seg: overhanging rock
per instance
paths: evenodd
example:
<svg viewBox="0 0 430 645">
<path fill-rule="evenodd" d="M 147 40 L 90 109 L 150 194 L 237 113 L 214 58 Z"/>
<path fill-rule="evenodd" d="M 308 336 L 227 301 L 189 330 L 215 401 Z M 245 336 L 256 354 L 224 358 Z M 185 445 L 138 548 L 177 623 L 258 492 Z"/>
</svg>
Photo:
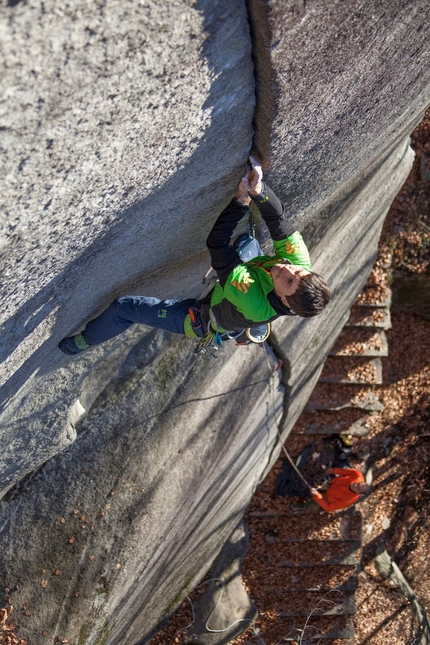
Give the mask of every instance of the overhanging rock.
<svg viewBox="0 0 430 645">
<path fill-rule="evenodd" d="M 0 135 L 6 157 L 1 189 L 3 250 L 0 404 L 2 408 L 3 445 L 10 446 L 1 456 L 0 491 L 6 488 L 73 441 L 77 399 L 85 376 L 94 370 L 94 357 L 105 356 L 105 350 L 73 366 L 57 349 L 57 343 L 107 306 L 114 297 L 132 292 L 171 298 L 198 292 L 209 261 L 204 242 L 213 219 L 227 201 L 242 171 L 251 145 L 254 104 L 254 81 L 246 7 L 240 2 L 162 3 L 151 1 L 125 8 L 116 1 L 94 8 L 82 0 L 76 0 L 69 5 L 9 3 L 2 16 L 6 67 L 0 77 L 9 98 L 0 126 Z"/>
</svg>

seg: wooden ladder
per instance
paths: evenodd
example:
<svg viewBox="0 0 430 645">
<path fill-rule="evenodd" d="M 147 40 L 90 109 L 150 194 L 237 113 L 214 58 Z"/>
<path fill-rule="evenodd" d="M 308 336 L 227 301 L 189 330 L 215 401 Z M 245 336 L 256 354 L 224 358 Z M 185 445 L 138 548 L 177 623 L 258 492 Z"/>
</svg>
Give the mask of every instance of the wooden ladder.
<svg viewBox="0 0 430 645">
<path fill-rule="evenodd" d="M 260 510 L 252 504 L 247 516 L 254 558 L 261 560 L 261 566 L 270 579 L 266 579 L 265 606 L 269 594 L 272 619 L 266 621 L 265 616 L 260 616 L 263 627 L 261 634 L 266 643 L 272 643 L 271 631 L 275 642 L 287 642 L 305 645 L 324 642 L 328 645 L 354 645 L 354 615 L 357 610 L 355 597 L 362 558 L 362 517 L 358 507 L 329 514 L 313 505 L 299 511 L 290 509 L 288 500 L 283 497 L 274 499 Z M 378 258 L 363 290 L 350 310 L 349 318 L 326 360 L 319 380 L 306 407 L 287 440 L 286 447 L 294 458 L 308 445 L 332 434 L 346 435 L 356 441 L 370 432 L 369 416 L 384 408 L 379 398 L 379 389 L 382 384 L 382 357 L 389 355 L 386 331 L 391 327 L 390 316 L 391 291 L 389 283 L 389 262 Z M 273 492 L 274 482 L 282 464 L 281 458 L 259 489 Z M 253 589 L 253 600 L 260 606 Z M 253 538 L 260 532 L 260 539 Z"/>
</svg>

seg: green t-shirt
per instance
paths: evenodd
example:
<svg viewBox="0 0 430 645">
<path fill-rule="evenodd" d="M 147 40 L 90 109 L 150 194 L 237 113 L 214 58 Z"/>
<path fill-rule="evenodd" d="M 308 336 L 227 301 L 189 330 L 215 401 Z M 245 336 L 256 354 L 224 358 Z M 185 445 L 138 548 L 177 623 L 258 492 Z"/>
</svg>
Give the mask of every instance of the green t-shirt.
<svg viewBox="0 0 430 645">
<path fill-rule="evenodd" d="M 240 329 L 240 321 L 244 323 L 260 323 L 268 321 L 277 316 L 277 312 L 273 308 L 267 298 L 267 294 L 273 290 L 274 286 L 270 271 L 273 265 L 288 259 L 292 264 L 301 266 L 307 270 L 311 270 L 311 264 L 308 250 L 300 233 L 296 232 L 281 241 L 274 241 L 275 256 L 258 256 L 250 261 L 236 266 L 229 275 L 223 288 L 218 282 L 211 297 L 211 306 L 219 323 L 222 324 L 224 308 L 225 318 L 231 320 L 232 306 L 238 313 L 238 324 Z M 227 300 L 228 304 L 223 301 Z"/>
</svg>

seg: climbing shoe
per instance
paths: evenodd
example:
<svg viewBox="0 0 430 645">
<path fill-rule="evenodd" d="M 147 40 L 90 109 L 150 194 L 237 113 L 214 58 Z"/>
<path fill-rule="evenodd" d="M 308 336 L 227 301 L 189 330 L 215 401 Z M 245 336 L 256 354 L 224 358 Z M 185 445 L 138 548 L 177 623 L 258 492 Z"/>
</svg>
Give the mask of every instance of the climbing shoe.
<svg viewBox="0 0 430 645">
<path fill-rule="evenodd" d="M 58 346 L 61 351 L 66 354 L 70 355 L 74 355 L 86 350 L 90 347 L 90 346 L 83 332 L 75 336 L 67 337 L 61 340 Z"/>
</svg>

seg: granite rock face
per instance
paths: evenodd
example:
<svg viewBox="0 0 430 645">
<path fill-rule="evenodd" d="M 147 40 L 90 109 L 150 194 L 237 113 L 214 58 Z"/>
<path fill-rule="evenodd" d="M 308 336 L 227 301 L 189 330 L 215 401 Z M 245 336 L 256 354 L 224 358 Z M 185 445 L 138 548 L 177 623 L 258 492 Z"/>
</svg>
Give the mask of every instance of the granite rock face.
<svg viewBox="0 0 430 645">
<path fill-rule="evenodd" d="M 1 489 L 47 459 L 75 438 L 72 426 L 82 410 L 75 402 L 84 370 L 62 369 L 70 362 L 56 350 L 58 341 L 78 328 L 117 296 L 131 291 L 172 298 L 197 289 L 209 262 L 204 243 L 212 221 L 236 184 L 237 172 L 242 173 L 251 142 L 254 105 L 254 82 L 247 14 L 242 2 L 225 3 L 147 2 L 123 8 L 121 2 L 99 3 L 97 12 L 92 5 L 78 1 L 60 8 L 54 3 L 10 3 L 3 16 L 4 43 L 9 52 L 1 78 L 9 97 L 0 128 L 7 163 L 2 190 L 4 279 L 2 290 L 2 352 L 1 405 L 8 405 L 5 418 L 9 429 L 29 416 L 21 401 L 25 396 L 35 418 L 31 456 L 17 465 L 15 445 L 8 459 L 7 479 L 1 478 Z M 51 405 L 54 409 L 48 424 L 42 420 Z M 20 442 L 20 429 L 8 442 Z"/>
<path fill-rule="evenodd" d="M 393 145 L 411 132 L 411 125 L 421 121 L 423 106 L 429 105 L 430 53 L 426 43 L 428 7 L 425 1 L 360 0 L 351 5 L 338 0 L 327 2 L 321 0 L 276 2 L 257 0 L 250 0 L 250 12 L 254 38 L 254 50 L 257 60 L 258 86 L 261 90 L 263 110 L 257 108 L 256 145 L 268 159 L 273 185 L 302 227 L 304 222 L 313 219 L 315 212 L 332 205 L 350 194 L 361 180 L 390 153 Z M 270 124 L 264 119 L 270 113 Z"/>
<path fill-rule="evenodd" d="M 241 518 L 252 491 L 267 467 L 282 409 L 282 392 L 274 361 L 262 347 L 252 346 L 237 354 L 235 347 L 226 347 L 219 360 L 208 354 L 196 359 L 193 354 L 194 342 L 151 331 L 134 335 L 130 351 L 122 355 L 122 365 L 95 403 L 87 417 L 77 426 L 78 436 L 69 449 L 50 459 L 46 465 L 14 489 L 0 502 L 2 521 L 2 579 L 10 589 L 19 584 L 19 591 L 12 593 L 13 605 L 27 605 L 32 615 L 21 620 L 21 630 L 38 643 L 38 635 L 47 630 L 50 637 L 69 638 L 69 642 L 98 643 L 144 643 L 159 624 L 198 582 Z M 114 354 L 97 366 L 108 374 Z M 121 362 L 117 352 L 115 366 Z"/>
<path fill-rule="evenodd" d="M 384 215 L 407 176 L 413 157 L 407 139 L 430 101 L 430 10 L 427 2 L 361 0 L 352 7 L 339 0 L 298 2 L 179 0 L 163 3 L 147 0 L 137 3 L 71 1 L 65 4 L 10 1 L 0 14 L 3 55 L 0 142 L 4 163 L 2 178 L 2 321 L 0 501 L 0 589 L 9 588 L 14 607 L 28 606 L 31 615 L 19 617 L 19 634 L 37 645 L 59 638 L 84 645 L 145 644 L 204 575 L 241 519 L 254 489 L 279 454 L 279 431 L 285 438 L 312 391 L 324 360 L 372 266 Z M 210 259 L 203 244 L 213 220 L 233 194 L 252 144 L 261 155 L 270 181 L 309 244 L 315 270 L 325 275 L 333 290 L 333 302 L 316 320 L 278 320 L 270 341 L 283 362 L 282 374 L 276 370 L 278 359 L 269 348 L 224 346 L 218 357 L 194 355 L 195 342 L 139 326 L 73 360 L 63 355 L 55 347 L 62 337 L 79 329 L 120 293 L 140 293 L 165 297 L 197 296 Z"/>
<path fill-rule="evenodd" d="M 0 128 L 6 166 L 1 191 L 4 269 L 3 298 L 2 360 L 7 359 L 4 378 L 14 378 L 3 390 L 3 399 L 13 396 L 33 372 L 48 369 L 46 357 L 34 358 L 35 350 L 45 343 L 46 353 L 53 353 L 57 340 L 75 329 L 117 294 L 129 290 L 142 278 L 203 251 L 208 229 L 222 203 L 235 186 L 237 173 L 242 171 L 251 142 L 254 105 L 254 81 L 248 23 L 243 2 L 226 3 L 148 2 L 123 8 L 121 2 L 99 3 L 96 12 L 91 4 L 77 1 L 60 9 L 55 3 L 10 3 L 3 16 L 4 46 L 7 52 L 2 82 L 7 98 Z M 190 287 L 172 274 L 161 295 L 176 295 Z"/>
</svg>

